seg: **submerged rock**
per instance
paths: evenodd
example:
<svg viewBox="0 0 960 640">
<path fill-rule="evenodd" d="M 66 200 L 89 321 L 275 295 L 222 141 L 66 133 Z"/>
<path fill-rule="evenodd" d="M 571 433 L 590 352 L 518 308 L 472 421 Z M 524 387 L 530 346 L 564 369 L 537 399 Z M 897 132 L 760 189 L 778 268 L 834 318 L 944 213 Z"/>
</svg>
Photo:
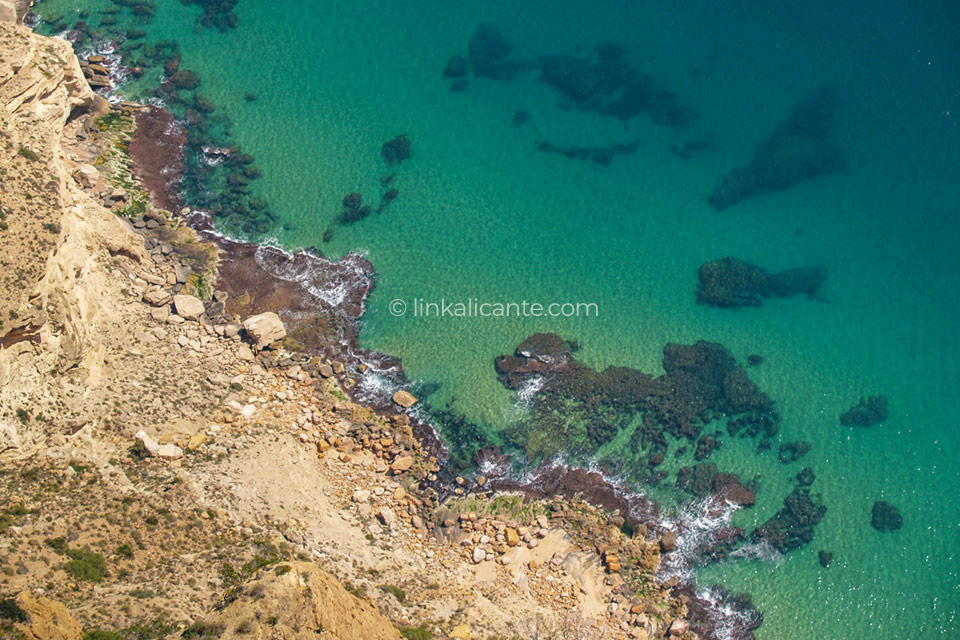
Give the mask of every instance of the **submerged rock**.
<svg viewBox="0 0 960 640">
<path fill-rule="evenodd" d="M 888 502 L 884 501 L 876 501 L 872 507 L 871 524 L 877 531 L 886 532 L 896 530 L 902 527 L 902 517 L 897 508 Z"/>
<path fill-rule="evenodd" d="M 869 427 L 883 422 L 888 416 L 888 402 L 885 396 L 879 395 L 865 398 L 861 397 L 858 403 L 840 416 L 840 423 L 845 426 L 856 426 Z"/>
<path fill-rule="evenodd" d="M 742 306 L 761 306 L 762 298 L 790 296 L 801 292 L 814 297 L 825 281 L 826 273 L 821 267 L 807 267 L 791 269 L 772 274 L 752 264 L 730 257 L 721 259 L 703 264 L 698 271 L 697 303 L 722 308 L 736 308 Z"/>
<path fill-rule="evenodd" d="M 845 165 L 841 152 L 826 141 L 832 119 L 840 104 L 836 89 L 829 85 L 823 85 L 796 107 L 791 115 L 756 150 L 749 164 L 732 170 L 711 193 L 707 202 L 716 210 L 723 210 L 753 196 L 786 189 L 806 180 L 843 170 Z"/>
<path fill-rule="evenodd" d="M 384 159 L 388 165 L 398 164 L 410 157 L 411 153 L 411 140 L 405 135 L 399 135 L 384 144 L 381 149 Z"/>
<path fill-rule="evenodd" d="M 780 552 L 784 553 L 799 548 L 813 540 L 815 526 L 823 519 L 827 509 L 822 503 L 822 498 L 818 495 L 811 494 L 809 488 L 797 487 L 784 500 L 783 507 L 772 517 L 753 532 L 753 539 L 767 542 Z"/>
</svg>

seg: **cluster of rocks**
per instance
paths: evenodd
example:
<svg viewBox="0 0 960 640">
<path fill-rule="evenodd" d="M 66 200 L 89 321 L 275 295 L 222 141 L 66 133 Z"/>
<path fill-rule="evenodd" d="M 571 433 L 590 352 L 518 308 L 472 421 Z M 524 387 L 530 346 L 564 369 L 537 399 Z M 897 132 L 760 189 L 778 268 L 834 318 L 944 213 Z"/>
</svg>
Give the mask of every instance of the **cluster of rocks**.
<svg viewBox="0 0 960 640">
<path fill-rule="evenodd" d="M 713 208 L 720 211 L 757 195 L 784 190 L 810 179 L 844 170 L 845 163 L 839 150 L 827 141 L 832 119 L 839 107 L 839 96 L 836 88 L 830 85 L 822 85 L 797 106 L 787 120 L 778 126 L 772 134 L 758 146 L 749 164 L 734 169 L 727 174 L 709 196 L 708 201 Z"/>
<path fill-rule="evenodd" d="M 108 90 L 112 88 L 112 83 L 110 79 L 110 68 L 104 63 L 108 63 L 104 55 L 91 55 L 87 59 L 80 62 L 81 69 L 89 85 L 94 89 L 101 88 Z"/>
<path fill-rule="evenodd" d="M 721 259 L 703 264 L 698 271 L 698 284 L 696 292 L 697 303 L 722 308 L 735 308 L 743 306 L 761 307 L 763 298 L 791 296 L 802 293 L 814 298 L 826 279 L 826 272 L 820 267 L 804 267 L 785 270 L 778 273 L 770 273 L 754 265 L 731 257 Z"/>
</svg>

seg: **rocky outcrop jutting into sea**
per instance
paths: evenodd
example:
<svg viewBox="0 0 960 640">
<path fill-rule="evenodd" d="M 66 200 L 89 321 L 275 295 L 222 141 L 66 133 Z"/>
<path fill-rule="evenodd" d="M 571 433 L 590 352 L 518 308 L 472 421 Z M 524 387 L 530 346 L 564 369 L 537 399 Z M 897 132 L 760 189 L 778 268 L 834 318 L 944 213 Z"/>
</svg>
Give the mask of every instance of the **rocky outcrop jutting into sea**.
<svg viewBox="0 0 960 640">
<path fill-rule="evenodd" d="M 832 120 L 839 106 L 839 97 L 833 85 L 822 85 L 795 108 L 793 112 L 756 150 L 749 164 L 734 169 L 727 174 L 709 196 L 708 202 L 714 209 L 721 211 L 744 200 L 761 194 L 783 190 L 810 179 L 843 170 L 845 165 L 841 152 L 827 140 Z"/>
</svg>

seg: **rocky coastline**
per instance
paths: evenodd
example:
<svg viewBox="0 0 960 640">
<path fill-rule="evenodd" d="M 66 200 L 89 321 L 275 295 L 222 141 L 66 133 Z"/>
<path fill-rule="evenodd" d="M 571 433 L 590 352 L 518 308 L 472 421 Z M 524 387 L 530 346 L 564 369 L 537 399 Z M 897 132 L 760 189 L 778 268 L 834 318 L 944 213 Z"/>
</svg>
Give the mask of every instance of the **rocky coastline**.
<svg viewBox="0 0 960 640">
<path fill-rule="evenodd" d="M 661 584 L 655 576 L 662 554 L 672 553 L 677 537 L 652 525 L 657 507 L 641 497 L 625 495 L 596 472 L 545 468 L 533 486 L 508 478 L 446 477 L 443 446 L 430 426 L 415 420 L 396 402 L 364 407 L 349 396 L 370 363 L 403 377 L 399 361 L 357 349 L 357 322 L 374 279 L 373 265 L 356 255 L 333 262 L 314 252 L 295 253 L 229 240 L 213 232 L 207 216 L 179 209 L 177 123 L 160 109 L 129 104 L 108 106 L 90 91 L 68 45 L 1 23 L 6 48 L 28 59 L 49 46 L 67 63 L 8 66 L 0 93 L 16 119 L 5 126 L 8 135 L 25 135 L 22 145 L 2 158 L 5 171 L 35 162 L 35 173 L 50 172 L 51 197 L 35 213 L 55 239 L 24 259 L 50 266 L 38 285 L 17 291 L 0 350 L 0 397 L 17 410 L 3 415 L 2 486 L 7 497 L 0 540 L 4 626 L 33 638 L 69 637 L 153 625 L 150 637 L 289 636 L 314 628 L 327 637 L 531 637 L 548 633 L 563 637 L 720 638 L 707 602 L 674 577 Z M 32 199 L 39 182 L 28 180 L 4 188 L 4 206 Z M 54 96 L 55 109 L 38 121 L 38 95 Z M 754 625 L 723 637 L 749 637 Z M 11 241 L 31 229 L 9 228 Z"/>
</svg>

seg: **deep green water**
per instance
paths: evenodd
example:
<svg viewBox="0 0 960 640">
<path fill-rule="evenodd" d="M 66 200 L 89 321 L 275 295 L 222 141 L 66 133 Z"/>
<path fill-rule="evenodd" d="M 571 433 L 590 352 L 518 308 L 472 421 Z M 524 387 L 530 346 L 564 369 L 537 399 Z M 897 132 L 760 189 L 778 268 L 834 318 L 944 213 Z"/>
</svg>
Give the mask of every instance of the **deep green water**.
<svg viewBox="0 0 960 640">
<path fill-rule="evenodd" d="M 758 457 L 753 442 L 729 441 L 710 460 L 745 477 L 762 476 L 758 506 L 735 514 L 735 523 L 750 527 L 776 512 L 801 465 L 813 467 L 828 512 L 812 543 L 777 562 L 745 560 L 704 569 L 699 578 L 750 593 L 765 616 L 759 639 L 960 638 L 960 536 L 957 321 L 960 316 L 960 53 L 955 34 L 958 14 L 946 3 L 750 2 L 525 2 L 240 2 L 236 30 L 197 29 L 197 9 L 160 0 L 147 40 L 177 39 L 185 67 L 201 74 L 203 91 L 232 121 L 233 141 L 255 157 L 265 176 L 252 185 L 283 223 L 271 232 L 285 247 L 319 246 L 330 256 L 360 249 L 380 274 L 365 314 L 362 344 L 400 357 L 411 380 L 442 385 L 428 400 L 497 432 L 517 417 L 516 395 L 499 384 L 491 362 L 535 331 L 552 331 L 581 342 L 580 359 L 599 369 L 613 363 L 657 373 L 664 343 L 718 340 L 740 358 L 755 352 L 766 358 L 750 375 L 776 401 L 783 417 L 781 441 L 808 440 L 814 448 L 799 464 L 780 465 L 774 452 Z M 601 41 L 622 44 L 629 62 L 649 73 L 700 116 L 678 132 L 638 117 L 628 122 L 558 107 L 558 95 L 532 71 L 507 82 L 472 78 L 466 91 L 452 93 L 442 71 L 450 55 L 464 54 L 471 34 L 483 22 L 497 25 L 522 60 L 548 53 L 588 52 Z M 822 81 L 837 85 L 842 103 L 830 138 L 845 154 L 849 170 L 715 212 L 705 199 L 726 171 L 749 160 L 753 149 Z M 698 265 L 728 254 L 773 270 L 816 263 L 829 272 L 821 301 L 798 297 L 767 301 L 761 309 L 721 310 L 694 304 Z M 393 299 L 440 300 L 596 302 L 599 318 L 395 318 L 387 307 Z M 347 192 L 360 191 L 375 206 L 390 170 L 401 195 L 385 211 L 348 226 L 337 226 L 331 243 L 321 242 Z M 639 139 L 638 152 L 616 157 L 609 167 L 537 151 L 541 141 L 593 147 Z M 862 395 L 886 394 L 892 415 L 882 426 L 865 429 L 839 427 L 837 417 Z M 896 504 L 905 522 L 900 530 L 881 534 L 870 527 L 870 507 L 879 498 Z M 413 157 L 389 170 L 380 155 L 380 145 L 401 132 L 412 138 Z M 711 135 L 716 148 L 682 160 L 670 147 Z M 70 15 L 72 1 L 43 0 L 39 13 Z M 158 75 L 152 72 L 124 90 L 133 98 Z M 829 570 L 816 562 L 820 548 L 836 553 Z M 510 123 L 517 108 L 531 115 L 521 127 Z M 92 14 L 111 3 L 91 0 Z"/>
</svg>

